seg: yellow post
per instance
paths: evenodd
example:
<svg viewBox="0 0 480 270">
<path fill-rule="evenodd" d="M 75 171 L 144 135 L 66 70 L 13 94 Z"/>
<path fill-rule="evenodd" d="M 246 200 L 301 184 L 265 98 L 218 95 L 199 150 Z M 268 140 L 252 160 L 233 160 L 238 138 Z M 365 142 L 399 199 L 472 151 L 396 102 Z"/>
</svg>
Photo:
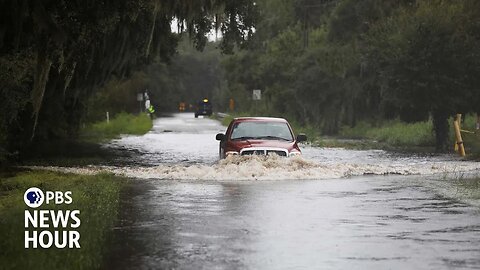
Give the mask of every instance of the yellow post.
<svg viewBox="0 0 480 270">
<path fill-rule="evenodd" d="M 461 124 L 462 114 L 456 114 L 456 120 L 459 124 L 461 128 Z"/>
<path fill-rule="evenodd" d="M 460 125 L 461 121 L 461 114 L 456 114 L 456 116 L 454 120 L 454 124 L 455 122 L 459 123 L 459 127 L 461 130 L 461 123 Z M 459 137 L 456 137 L 456 140 L 454 146 L 454 151 L 458 152 L 459 150 L 459 146 L 458 142 L 459 142 L 457 138 Z"/>
<path fill-rule="evenodd" d="M 233 99 L 231 98 L 230 97 L 229 103 L 229 107 L 230 111 L 232 111 L 233 113 L 235 106 L 235 104 Z"/>
<path fill-rule="evenodd" d="M 466 155 L 465 151 L 461 134 L 460 126 L 461 118 L 461 114 L 457 114 L 456 119 L 454 122 L 454 126 L 456 141 L 456 151 L 458 151 L 460 155 L 460 156 L 464 157 Z"/>
</svg>

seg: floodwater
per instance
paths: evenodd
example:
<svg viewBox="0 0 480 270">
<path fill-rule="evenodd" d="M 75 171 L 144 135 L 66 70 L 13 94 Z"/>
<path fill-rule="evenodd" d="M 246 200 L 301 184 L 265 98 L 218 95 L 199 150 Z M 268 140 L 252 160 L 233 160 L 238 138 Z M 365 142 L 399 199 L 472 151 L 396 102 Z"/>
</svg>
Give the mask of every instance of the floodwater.
<svg viewBox="0 0 480 270">
<path fill-rule="evenodd" d="M 115 229 L 115 244 L 105 268 L 116 269 L 480 269 L 480 208 L 457 197 L 454 189 L 449 188 L 449 182 L 463 173 L 476 174 L 480 168 L 479 163 L 462 161 L 452 156 L 418 156 L 393 154 L 382 151 L 360 151 L 303 147 L 304 158 L 290 159 L 275 157 L 265 159 L 257 157 L 229 159 L 218 162 L 218 145 L 214 135 L 225 130 L 218 122 L 208 119 L 195 119 L 192 113 L 157 119 L 151 132 L 143 136 L 129 136 L 112 142 L 104 147 L 134 152 L 134 159 L 126 162 L 127 166 L 84 167 L 85 173 L 103 170 L 134 177 L 131 187 L 122 196 L 121 221 Z"/>
</svg>

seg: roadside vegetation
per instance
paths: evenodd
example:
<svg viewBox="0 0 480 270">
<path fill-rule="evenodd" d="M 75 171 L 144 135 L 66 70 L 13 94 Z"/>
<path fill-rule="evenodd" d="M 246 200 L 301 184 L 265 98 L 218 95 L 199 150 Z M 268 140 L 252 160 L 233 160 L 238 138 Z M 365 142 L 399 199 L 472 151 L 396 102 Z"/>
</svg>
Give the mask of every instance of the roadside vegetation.
<svg viewBox="0 0 480 270">
<path fill-rule="evenodd" d="M 395 119 L 394 121 L 387 121 L 379 125 L 375 126 L 366 122 L 360 122 L 354 128 L 346 126 L 342 127 L 339 133 L 340 138 L 355 139 L 363 139 L 375 141 L 396 147 L 434 146 L 435 144 L 431 121 L 412 123 L 404 123 Z"/>
<path fill-rule="evenodd" d="M 258 1 L 259 17 L 251 46 L 224 59 L 225 74 L 228 85 L 225 91 L 218 94 L 220 103 L 227 109 L 229 98 L 235 98 L 237 111 L 256 111 L 266 115 L 280 115 L 304 127 L 312 126 L 322 134 L 335 137 L 351 136 L 384 142 L 396 147 L 405 145 L 432 146 L 438 151 L 449 151 L 453 144 L 449 118 L 458 113 L 477 113 L 480 94 L 478 90 L 480 67 L 480 41 L 478 20 L 480 8 L 480 2 L 472 0 L 420 1 L 336 0 L 316 2 L 305 0 L 292 1 L 274 0 Z M 262 99 L 256 102 L 251 100 L 252 89 L 262 89 Z"/>
<path fill-rule="evenodd" d="M 469 199 L 476 200 L 480 200 L 480 178 L 476 177 L 478 178 L 463 178 L 455 179 L 454 182 L 457 194 L 464 198 Z"/>
<path fill-rule="evenodd" d="M 117 112 L 124 110 L 131 113 L 138 110 L 137 94 L 150 86 L 152 105 L 168 104 L 169 108 L 176 108 L 178 85 L 190 86 L 184 82 L 178 83 L 178 75 L 185 71 L 170 67 L 171 59 L 177 52 L 177 45 L 182 36 L 189 38 L 196 49 L 202 50 L 208 41 L 207 34 L 216 29 L 223 38 L 216 45 L 225 53 L 232 52 L 236 46 L 244 47 L 246 42 L 253 34 L 256 14 L 254 0 L 237 1 L 201 1 L 169 0 L 160 2 L 155 0 L 97 1 L 86 3 L 62 0 L 47 2 L 23 2 L 15 0 L 1 1 L 0 71 L 0 162 L 14 158 L 17 152 L 24 152 L 31 145 L 78 137 L 80 129 L 89 120 L 87 114 L 95 110 Z M 98 98 L 104 106 L 92 107 L 91 97 Z M 212 65 L 201 63 L 195 66 L 207 67 L 211 74 L 217 72 Z M 201 69 L 194 78 L 203 77 L 207 83 L 210 79 Z M 176 23 L 181 33 L 173 33 L 170 27 Z M 200 96 L 206 93 L 196 93 Z"/>
<path fill-rule="evenodd" d="M 70 174 L 42 171 L 18 171 L 0 174 L 0 260 L 2 269 L 97 269 L 101 268 L 103 261 L 109 250 L 109 243 L 111 239 L 111 229 L 116 224 L 119 208 L 119 197 L 122 189 L 126 183 L 126 179 L 107 174 L 102 174 L 91 176 Z M 60 191 L 72 191 L 73 202 L 69 205 L 60 205 L 56 206 L 44 205 L 40 209 L 71 210 L 80 210 L 81 226 L 77 229 L 80 233 L 80 249 L 24 249 L 24 211 L 26 207 L 23 199 L 24 191 L 31 187 L 38 187 L 43 190 Z"/>
<path fill-rule="evenodd" d="M 76 138 L 62 139 L 33 144 L 20 153 L 16 158 L 7 163 L 5 167 L 16 165 L 30 165 L 47 166 L 51 165 L 60 166 L 80 166 L 96 164 L 105 164 L 110 162 L 117 153 L 113 150 L 101 147 L 101 143 L 119 137 L 123 134 L 138 135 L 142 135 L 148 132 L 152 127 L 152 121 L 148 115 L 144 114 L 138 114 L 118 113 L 108 122 L 105 120 L 87 124 L 80 132 L 80 136 Z"/>
<path fill-rule="evenodd" d="M 328 135 L 322 134 L 321 128 L 306 124 L 301 124 L 287 117 L 293 129 L 296 134 L 303 133 L 307 135 L 308 141 L 314 145 L 325 147 L 339 147 L 353 149 L 378 149 L 404 151 L 419 152 L 431 152 L 435 151 L 435 140 L 432 120 L 412 123 L 406 123 L 400 120 L 386 120 L 375 123 L 364 121 L 357 123 L 354 127 L 346 126 L 341 127 L 337 135 Z M 476 116 L 472 114 L 468 114 L 465 118 L 462 124 L 462 129 L 476 133 L 462 132 L 462 134 L 468 156 L 475 159 L 480 157 L 480 133 L 475 130 L 476 120 Z M 255 115 L 255 113 L 241 112 L 243 113 L 231 113 L 222 118 L 216 116 L 212 116 L 217 120 L 221 121 L 222 125 L 227 126 L 233 118 L 238 117 Z M 452 131 L 450 135 L 451 146 L 448 150 L 453 152 L 455 138 Z M 453 117 L 449 121 L 449 129 L 453 131 Z M 270 114 L 264 113 L 256 115 L 266 116 Z M 285 117 L 281 115 L 272 115 L 279 117 Z"/>
<path fill-rule="evenodd" d="M 377 148 L 384 149 L 390 149 L 417 150 L 421 149 L 428 151 L 433 151 L 435 147 L 434 126 L 432 120 L 412 123 L 406 123 L 399 120 L 392 120 L 374 124 L 366 122 L 357 123 L 353 128 L 348 126 L 342 127 L 337 138 L 348 139 L 356 139 L 369 141 L 374 141 Z M 467 153 L 470 157 L 477 158 L 480 156 L 480 133 L 475 129 L 476 125 L 476 116 L 472 114 L 468 114 L 464 119 L 461 125 L 466 132 L 462 132 L 462 136 Z M 453 129 L 453 118 L 449 118 L 448 124 L 450 132 L 449 140 L 450 144 L 447 150 L 453 152 L 455 139 Z"/>
<path fill-rule="evenodd" d="M 87 141 L 92 142 L 99 142 L 116 138 L 123 134 L 138 135 L 142 135 L 148 132 L 152 127 L 152 121 L 148 115 L 143 113 L 135 115 L 123 112 L 118 114 L 114 117 L 108 122 L 106 120 L 90 124 L 89 124 L 83 129 L 82 129 L 80 138 Z"/>
</svg>

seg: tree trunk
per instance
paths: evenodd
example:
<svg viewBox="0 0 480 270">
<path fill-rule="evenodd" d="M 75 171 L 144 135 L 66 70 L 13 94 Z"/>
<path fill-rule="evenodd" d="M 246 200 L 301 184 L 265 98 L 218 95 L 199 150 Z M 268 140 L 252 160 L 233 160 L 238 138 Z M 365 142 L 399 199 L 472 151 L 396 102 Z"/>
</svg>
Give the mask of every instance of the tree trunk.
<svg viewBox="0 0 480 270">
<path fill-rule="evenodd" d="M 436 146 L 436 150 L 439 152 L 444 152 L 447 150 L 448 146 L 449 132 L 448 117 L 448 113 L 441 111 L 437 111 L 433 112 L 433 126 L 435 134 Z"/>
<path fill-rule="evenodd" d="M 157 2 L 156 0 L 152 16 L 152 24 L 147 42 L 145 54 L 145 58 L 149 59 L 148 58 L 150 51 L 150 47 L 153 39 L 155 28 L 156 20 L 158 12 L 159 6 L 158 0 Z"/>
<path fill-rule="evenodd" d="M 38 46 L 40 47 L 37 51 L 36 64 L 34 76 L 34 80 L 33 87 L 31 94 L 32 103 L 33 107 L 33 115 L 34 121 L 32 130 L 31 141 L 34 137 L 38 121 L 38 116 L 43 102 L 44 96 L 52 62 L 48 56 L 46 41 L 43 42 L 44 46 Z"/>
</svg>

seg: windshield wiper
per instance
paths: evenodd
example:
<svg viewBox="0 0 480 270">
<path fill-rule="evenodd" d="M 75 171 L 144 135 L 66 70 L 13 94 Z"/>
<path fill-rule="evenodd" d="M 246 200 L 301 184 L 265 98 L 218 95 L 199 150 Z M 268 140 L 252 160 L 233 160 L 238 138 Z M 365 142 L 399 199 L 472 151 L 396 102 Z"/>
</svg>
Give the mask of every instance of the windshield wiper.
<svg viewBox="0 0 480 270">
<path fill-rule="evenodd" d="M 247 140 L 256 139 L 256 137 L 242 136 L 243 137 L 233 138 L 230 140 Z"/>
<path fill-rule="evenodd" d="M 291 141 L 290 139 L 282 138 L 284 137 L 272 136 L 259 136 L 261 137 L 256 137 L 256 139 L 263 139 L 278 140 Z"/>
</svg>

